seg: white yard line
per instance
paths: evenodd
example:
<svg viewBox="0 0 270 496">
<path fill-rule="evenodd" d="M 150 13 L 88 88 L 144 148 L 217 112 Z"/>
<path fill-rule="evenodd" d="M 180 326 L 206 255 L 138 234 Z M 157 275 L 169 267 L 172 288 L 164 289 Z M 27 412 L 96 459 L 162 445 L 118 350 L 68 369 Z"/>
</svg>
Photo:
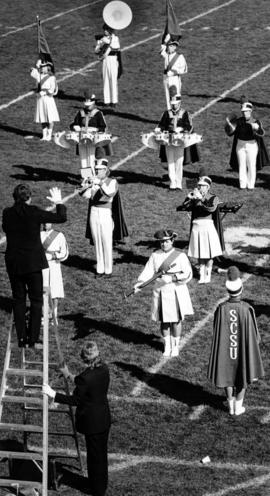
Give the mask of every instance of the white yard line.
<svg viewBox="0 0 270 496">
<path fill-rule="evenodd" d="M 199 19 L 212 13 L 217 11 L 222 8 L 227 7 L 238 0 L 229 0 L 229 1 L 201 13 L 178 24 L 182 26 L 189 23 Z M 61 78 L 57 79 L 58 84 L 59 83 L 71 78 L 98 64 L 100 62 L 97 60 L 94 61 L 77 70 L 72 71 L 66 75 Z M 5 109 L 34 94 L 36 91 L 30 91 L 4 104 L 0 105 L 0 111 Z M 122 49 L 123 52 L 129 50 L 138 46 L 149 42 L 160 36 L 161 32 L 134 43 Z"/>
<path fill-rule="evenodd" d="M 253 478 L 250 479 L 245 482 L 237 484 L 236 485 L 227 487 L 216 492 L 206 493 L 202 496 L 226 496 L 226 495 L 234 493 L 244 489 L 248 489 L 252 487 L 256 488 L 266 483 L 270 480 L 270 473 L 264 475 Z M 266 494 L 265 492 L 265 496 L 270 492 Z"/>
<path fill-rule="evenodd" d="M 41 19 L 42 23 L 42 24 L 49 21 L 56 19 L 63 16 L 74 12 L 99 3 L 103 2 L 103 0 L 97 0 L 93 2 L 89 2 L 80 6 L 64 11 L 58 13 L 50 17 L 44 18 L 46 19 Z M 12 34 L 15 34 L 26 30 L 37 26 L 36 22 L 29 24 L 21 27 L 12 29 L 12 30 L 1 35 L 0 38 L 4 38 Z"/>
</svg>

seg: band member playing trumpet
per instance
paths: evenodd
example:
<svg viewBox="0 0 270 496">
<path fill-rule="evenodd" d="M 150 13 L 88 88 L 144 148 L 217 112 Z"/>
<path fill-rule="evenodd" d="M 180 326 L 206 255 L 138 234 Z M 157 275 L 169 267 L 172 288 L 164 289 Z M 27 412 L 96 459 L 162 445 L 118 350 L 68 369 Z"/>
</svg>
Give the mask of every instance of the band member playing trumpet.
<svg viewBox="0 0 270 496">
<path fill-rule="evenodd" d="M 85 131 L 86 134 L 91 131 L 93 133 L 100 132 L 104 132 L 106 128 L 106 122 L 103 113 L 96 106 L 96 96 L 85 90 L 84 95 L 85 95 L 84 108 L 79 110 L 69 128 L 74 131 Z M 76 149 L 76 153 L 80 156 L 81 166 L 81 173 L 82 177 L 89 177 L 94 173 L 95 158 L 101 158 L 106 155 L 111 155 L 111 147 L 109 146 L 101 147 L 103 146 L 96 146 L 90 139 L 81 139 Z"/>
<path fill-rule="evenodd" d="M 163 355 L 166 357 L 175 357 L 179 355 L 179 346 L 182 322 L 186 315 L 190 315 L 194 313 L 188 289 L 187 284 L 192 278 L 192 269 L 189 261 L 185 253 L 179 250 L 174 248 L 173 244 L 177 234 L 168 228 L 167 230 L 160 230 L 155 233 L 154 238 L 160 243 L 160 249 L 153 252 L 143 270 L 139 276 L 137 282 L 134 287 L 134 293 L 140 290 L 140 284 L 153 277 L 156 272 L 162 271 L 163 275 L 156 279 L 153 291 L 151 316 L 153 321 L 160 321 L 161 334 L 164 340 L 164 351 Z"/>
<path fill-rule="evenodd" d="M 36 67 L 31 69 L 30 75 L 34 78 L 37 84 L 37 96 L 35 118 L 35 123 L 41 123 L 42 129 L 42 134 L 41 141 L 50 141 L 52 137 L 54 122 L 59 122 L 60 120 L 56 104 L 54 98 L 58 91 L 56 79 L 53 73 L 53 63 L 49 61 L 39 59 L 36 64 Z"/>
<path fill-rule="evenodd" d="M 191 119 L 188 113 L 181 105 L 181 97 L 179 94 L 172 97 L 170 101 L 171 106 L 170 110 L 166 110 L 163 114 L 159 123 L 158 128 L 155 129 L 155 132 L 164 131 L 169 131 L 169 142 L 166 146 L 166 151 L 168 166 L 168 171 L 170 182 L 170 190 L 182 189 L 183 166 L 184 156 L 184 145 L 182 141 L 177 141 L 177 147 L 173 142 L 174 135 L 177 133 L 192 132 L 193 128 Z"/>
<path fill-rule="evenodd" d="M 103 25 L 104 36 L 96 36 L 97 42 L 95 49 L 95 52 L 99 57 L 102 62 L 103 87 L 104 103 L 107 106 L 115 107 L 118 102 L 118 79 L 122 73 L 121 55 L 119 37 L 115 33 L 113 29 L 106 24 Z"/>
<path fill-rule="evenodd" d="M 261 168 L 266 165 L 269 165 L 269 158 L 264 144 L 263 137 L 265 133 L 261 123 L 259 120 L 254 118 L 252 114 L 253 110 L 253 106 L 252 103 L 246 101 L 242 103 L 241 109 L 242 115 L 239 119 L 235 115 L 231 117 L 226 117 L 225 131 L 228 136 L 234 136 L 232 151 L 230 160 L 230 164 L 232 168 L 239 171 L 239 177 L 240 189 L 254 189 L 256 178 L 256 170 Z"/>
<path fill-rule="evenodd" d="M 211 275 L 213 263 L 213 258 L 220 256 L 225 248 L 221 223 L 219 213 L 219 205 L 220 201 L 216 195 L 210 194 L 210 189 L 212 182 L 209 176 L 201 176 L 198 181 L 197 186 L 193 191 L 189 193 L 182 205 L 192 212 L 191 223 L 192 221 L 188 252 L 188 256 L 199 260 L 200 269 L 200 275 L 199 284 L 208 283 L 211 281 Z"/>
<path fill-rule="evenodd" d="M 124 219 L 118 187 L 118 183 L 116 179 L 109 177 L 108 159 L 98 159 L 95 165 L 95 175 L 89 182 L 87 179 L 82 187 L 81 196 L 90 200 L 87 218 L 86 233 L 86 238 L 90 239 L 90 244 L 94 244 L 97 262 L 96 269 L 96 277 L 106 276 L 110 278 L 112 274 L 113 258 L 113 239 L 118 241 L 129 235 L 127 229 Z"/>
<path fill-rule="evenodd" d="M 164 75 L 163 80 L 164 86 L 167 105 L 167 109 L 170 109 L 170 88 L 174 88 L 174 94 L 181 94 L 181 75 L 187 73 L 187 64 L 183 54 L 178 54 L 177 49 L 179 46 L 179 42 L 175 40 L 171 40 L 168 34 L 164 41 L 164 44 L 161 45 L 161 55 L 164 59 Z"/>
</svg>

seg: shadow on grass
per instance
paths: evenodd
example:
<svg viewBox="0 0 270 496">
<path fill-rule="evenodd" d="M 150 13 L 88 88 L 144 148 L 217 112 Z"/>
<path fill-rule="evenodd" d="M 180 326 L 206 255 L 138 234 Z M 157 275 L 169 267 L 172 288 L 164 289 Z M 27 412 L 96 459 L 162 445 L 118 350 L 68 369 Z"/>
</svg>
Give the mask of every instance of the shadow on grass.
<svg viewBox="0 0 270 496">
<path fill-rule="evenodd" d="M 130 374 L 159 392 L 159 393 L 179 402 L 187 404 L 190 407 L 198 406 L 203 404 L 211 406 L 219 410 L 226 410 L 223 404 L 224 400 L 223 396 L 213 394 L 205 390 L 202 386 L 193 384 L 186 381 L 170 377 L 169 375 L 157 373 L 152 373 L 146 372 L 141 368 L 136 365 L 124 363 L 124 362 L 117 361 L 113 363 L 123 370 L 130 372 Z"/>
<path fill-rule="evenodd" d="M 227 270 L 231 265 L 235 265 L 239 270 L 240 272 L 244 272 L 258 276 L 270 277 L 270 267 L 262 267 L 251 264 L 228 257 L 221 256 L 215 259 L 215 266 L 224 270 Z M 263 248 L 262 251 L 258 251 L 257 254 L 269 253 L 269 248 Z M 253 252 L 251 247 L 250 251 L 246 246 L 246 252 L 249 253 Z M 241 248 L 242 252 L 244 250 Z"/>
<path fill-rule="evenodd" d="M 241 102 L 240 98 L 227 97 L 223 98 L 219 98 L 218 103 L 235 103 L 239 105 L 239 118 L 240 116 L 240 106 Z M 220 95 L 201 94 L 197 93 L 193 94 L 193 93 L 186 94 L 190 97 L 200 98 L 205 99 L 211 99 L 216 98 Z M 253 100 L 249 100 L 255 107 L 262 108 L 270 108 L 270 104 L 268 103 L 255 101 Z"/>
<path fill-rule="evenodd" d="M 89 485 L 88 478 L 79 473 L 74 472 L 73 469 L 58 463 L 57 466 L 57 473 L 59 473 L 61 478 L 60 479 L 60 484 L 63 485 L 67 486 L 71 488 L 79 491 L 86 494 L 90 494 L 89 489 Z"/>
<path fill-rule="evenodd" d="M 84 338 L 98 331 L 105 335 L 110 336 L 122 342 L 127 344 L 131 343 L 137 345 L 145 344 L 152 348 L 160 351 L 163 345 L 159 342 L 159 338 L 154 334 L 146 334 L 140 331 L 105 321 L 98 320 L 87 317 L 85 317 L 83 313 L 78 313 L 74 314 L 63 315 L 61 318 L 64 320 L 73 321 L 75 328 L 75 334 L 72 339 L 73 341 Z"/>
<path fill-rule="evenodd" d="M 37 182 L 40 181 L 46 181 L 61 182 L 76 185 L 80 184 L 80 179 L 81 179 L 80 175 L 75 174 L 70 172 L 66 172 L 53 170 L 49 170 L 45 168 L 35 167 L 27 165 L 21 164 L 16 164 L 11 167 L 22 170 L 23 173 L 13 174 L 9 176 L 17 180 L 29 180 Z"/>
<path fill-rule="evenodd" d="M 111 177 L 116 177 L 120 184 L 130 184 L 137 183 L 148 184 L 154 186 L 160 187 L 161 188 L 168 189 L 168 185 L 163 183 L 163 178 L 157 176 L 153 176 L 145 174 L 132 171 L 120 170 L 118 170 L 114 172 L 112 170 L 111 175 Z M 168 192 L 172 193 L 169 189 Z"/>
<path fill-rule="evenodd" d="M 3 310 L 8 313 L 11 313 L 12 309 L 12 299 L 11 297 L 7 297 L 2 295 L 0 295 L 0 309 Z"/>
<path fill-rule="evenodd" d="M 266 305 L 258 303 L 257 303 L 253 300 L 245 298 L 244 297 L 244 301 L 245 301 L 251 305 L 254 309 L 256 317 L 258 318 L 262 315 L 265 315 L 266 317 L 270 317 L 270 304 Z"/>
<path fill-rule="evenodd" d="M 92 273 L 96 273 L 95 268 L 96 262 L 97 261 L 86 258 L 84 258 L 78 255 L 71 255 L 73 254 L 69 255 L 68 259 L 63 262 L 63 264 L 67 266 L 76 268 L 80 270 L 83 270 L 88 271 Z"/>
<path fill-rule="evenodd" d="M 41 137 L 41 133 L 36 132 L 15 127 L 0 123 L 0 130 L 2 130 L 8 133 L 14 134 L 25 137 L 30 135 L 35 137 L 40 138 Z"/>
</svg>

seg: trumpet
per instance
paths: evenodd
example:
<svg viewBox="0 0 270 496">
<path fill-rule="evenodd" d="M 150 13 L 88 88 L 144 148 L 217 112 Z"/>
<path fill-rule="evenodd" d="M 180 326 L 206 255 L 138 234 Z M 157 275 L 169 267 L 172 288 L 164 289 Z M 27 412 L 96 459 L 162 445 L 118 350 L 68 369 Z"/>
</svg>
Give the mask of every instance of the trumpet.
<svg viewBox="0 0 270 496">
<path fill-rule="evenodd" d="M 203 199 L 203 196 L 199 190 L 199 189 L 195 187 L 188 195 L 188 198 L 193 199 L 201 199 L 199 200 Z"/>
</svg>

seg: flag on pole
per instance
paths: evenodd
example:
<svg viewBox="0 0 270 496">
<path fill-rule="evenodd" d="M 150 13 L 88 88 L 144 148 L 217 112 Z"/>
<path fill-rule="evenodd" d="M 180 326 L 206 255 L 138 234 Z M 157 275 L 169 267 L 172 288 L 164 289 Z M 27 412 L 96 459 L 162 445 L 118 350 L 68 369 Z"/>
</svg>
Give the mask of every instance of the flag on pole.
<svg viewBox="0 0 270 496">
<path fill-rule="evenodd" d="M 181 37 L 179 24 L 175 14 L 173 8 L 171 0 L 166 0 L 166 22 L 164 31 L 162 39 L 162 43 L 164 43 L 167 35 L 170 35 L 170 40 L 173 41 L 179 41 Z"/>
<path fill-rule="evenodd" d="M 52 65 L 52 71 L 54 74 L 54 66 L 50 49 L 48 44 L 40 21 L 38 17 L 37 18 L 38 38 L 38 51 L 39 57 L 43 63 L 46 62 L 50 62 Z"/>
</svg>

